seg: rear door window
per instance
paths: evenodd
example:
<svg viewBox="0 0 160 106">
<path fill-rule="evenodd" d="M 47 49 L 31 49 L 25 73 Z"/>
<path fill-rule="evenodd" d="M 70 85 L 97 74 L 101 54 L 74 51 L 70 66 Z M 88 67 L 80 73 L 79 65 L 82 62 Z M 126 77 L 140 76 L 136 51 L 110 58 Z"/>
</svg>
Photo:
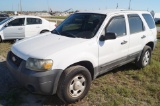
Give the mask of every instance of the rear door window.
<svg viewBox="0 0 160 106">
<path fill-rule="evenodd" d="M 42 20 L 38 18 L 27 18 L 27 25 L 42 24 Z"/>
<path fill-rule="evenodd" d="M 155 23 L 151 15 L 149 14 L 142 14 L 142 15 L 147 23 L 150 29 L 156 28 L 155 27 Z"/>
<path fill-rule="evenodd" d="M 144 31 L 144 29 L 145 29 L 142 21 L 140 17 L 138 16 L 140 15 L 134 14 L 129 14 L 128 17 L 130 30 L 130 34 L 132 34 Z"/>
</svg>

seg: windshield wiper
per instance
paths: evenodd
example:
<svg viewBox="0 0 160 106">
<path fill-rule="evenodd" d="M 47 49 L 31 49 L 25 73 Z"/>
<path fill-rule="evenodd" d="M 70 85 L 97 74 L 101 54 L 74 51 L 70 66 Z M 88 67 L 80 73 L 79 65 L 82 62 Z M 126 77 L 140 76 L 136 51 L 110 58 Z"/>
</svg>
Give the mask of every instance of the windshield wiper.
<svg viewBox="0 0 160 106">
<path fill-rule="evenodd" d="M 59 31 L 55 29 L 50 33 L 57 33 L 55 34 L 61 35 Z"/>
<path fill-rule="evenodd" d="M 68 37 L 72 37 L 76 38 L 78 37 L 73 34 L 68 32 L 63 32 L 63 35 Z"/>
</svg>

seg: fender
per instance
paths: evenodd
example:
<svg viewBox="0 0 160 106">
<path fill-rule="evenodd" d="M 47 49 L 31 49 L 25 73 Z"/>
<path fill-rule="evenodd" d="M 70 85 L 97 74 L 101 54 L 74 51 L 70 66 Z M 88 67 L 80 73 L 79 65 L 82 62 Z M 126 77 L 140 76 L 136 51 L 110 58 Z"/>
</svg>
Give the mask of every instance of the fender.
<svg viewBox="0 0 160 106">
<path fill-rule="evenodd" d="M 69 56 L 58 62 L 58 65 L 55 67 L 53 68 L 65 70 L 66 68 L 73 64 L 83 61 L 88 61 L 92 63 L 93 67 L 94 68 L 98 66 L 98 58 L 92 54 L 86 52 L 79 55 L 80 54 L 76 55 L 73 56 L 72 54 L 72 58 L 70 57 Z"/>
<path fill-rule="evenodd" d="M 2 40 L 4 40 L 3 31 L 0 31 L 0 36 Z"/>
</svg>

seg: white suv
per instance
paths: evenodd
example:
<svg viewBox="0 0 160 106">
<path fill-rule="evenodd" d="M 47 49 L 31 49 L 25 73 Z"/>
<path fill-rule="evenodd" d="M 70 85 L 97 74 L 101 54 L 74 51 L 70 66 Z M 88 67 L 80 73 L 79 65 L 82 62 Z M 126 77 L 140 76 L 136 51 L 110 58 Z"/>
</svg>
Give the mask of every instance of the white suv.
<svg viewBox="0 0 160 106">
<path fill-rule="evenodd" d="M 149 12 L 143 11 L 112 10 L 114 11 L 79 12 L 71 15 L 61 24 L 54 30 L 50 33 L 41 34 L 41 35 L 22 40 L 16 43 L 12 46 L 11 50 L 8 54 L 7 61 L 8 66 L 12 73 L 15 78 L 24 86 L 30 91 L 34 93 L 47 94 L 53 94 L 57 93 L 60 99 L 61 99 L 65 102 L 70 103 L 75 102 L 83 98 L 87 93 L 90 87 L 92 80 L 96 78 L 96 77 L 113 69 L 113 68 L 121 66 L 130 62 L 135 62 L 139 68 L 142 68 L 149 64 L 151 59 L 151 54 L 156 44 L 157 39 L 156 37 L 157 33 L 154 20 Z"/>
<path fill-rule="evenodd" d="M 50 31 L 54 29 L 55 29 L 56 25 L 56 23 L 54 22 L 50 22 L 45 19 L 35 16 L 15 16 L 7 18 L 1 22 L 0 23 L 0 42 L 4 40 L 16 39 L 20 39 L 33 36 L 38 34 Z"/>
</svg>

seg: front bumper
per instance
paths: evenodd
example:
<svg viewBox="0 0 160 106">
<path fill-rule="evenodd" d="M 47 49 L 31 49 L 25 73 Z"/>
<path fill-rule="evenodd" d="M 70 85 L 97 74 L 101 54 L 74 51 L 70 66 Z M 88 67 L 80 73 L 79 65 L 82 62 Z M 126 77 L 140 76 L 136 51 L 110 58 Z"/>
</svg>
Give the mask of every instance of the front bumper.
<svg viewBox="0 0 160 106">
<path fill-rule="evenodd" d="M 63 71 L 58 69 L 44 72 L 38 72 L 25 68 L 26 62 L 27 61 L 22 60 L 19 64 L 18 66 L 17 64 L 13 62 L 11 55 L 11 52 L 9 52 L 7 58 L 7 65 L 10 70 L 12 74 L 20 84 L 24 86 L 30 91 L 33 93 L 48 95 L 51 95 L 56 93 L 57 88 L 59 79 L 61 75 L 62 72 Z"/>
</svg>

